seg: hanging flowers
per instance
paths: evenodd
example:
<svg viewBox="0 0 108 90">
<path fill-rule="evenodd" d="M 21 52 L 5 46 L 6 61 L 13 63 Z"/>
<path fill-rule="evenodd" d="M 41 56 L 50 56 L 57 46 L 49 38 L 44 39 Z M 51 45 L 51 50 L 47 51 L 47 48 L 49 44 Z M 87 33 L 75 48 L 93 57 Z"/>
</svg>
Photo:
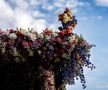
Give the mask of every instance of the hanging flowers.
<svg viewBox="0 0 108 90">
<path fill-rule="evenodd" d="M 71 13 L 70 9 L 66 8 L 66 9 L 63 13 L 59 15 L 59 20 L 61 21 L 62 25 L 59 29 L 61 31 L 56 32 L 53 32 L 53 31 L 46 28 L 43 32 L 39 34 L 31 29 L 25 30 L 20 28 L 19 30 L 18 28 L 15 30 L 11 29 L 7 31 L 0 30 L 0 55 L 4 55 L 4 53 L 8 56 L 10 52 L 12 54 L 10 55 L 17 56 L 12 60 L 23 62 L 27 60 L 23 58 L 27 58 L 29 56 L 33 56 L 34 60 L 38 55 L 41 59 L 41 63 L 43 62 L 45 66 L 49 66 L 49 70 L 51 66 L 52 67 L 55 69 L 57 76 L 59 72 L 61 75 L 61 77 L 59 78 L 63 85 L 64 84 L 74 84 L 74 79 L 77 77 L 79 77 L 81 81 L 83 88 L 85 88 L 85 78 L 83 72 L 83 66 L 93 69 L 96 67 L 89 61 L 90 55 L 90 49 L 95 45 L 90 44 L 84 39 L 82 35 L 79 36 L 79 35 L 73 33 L 73 30 L 77 23 L 77 21 L 75 18 L 75 16 L 71 16 L 72 13 Z M 37 55 L 36 53 L 37 51 Z M 17 54 L 19 55 L 16 55 Z M 57 68 L 58 67 L 60 68 Z"/>
</svg>

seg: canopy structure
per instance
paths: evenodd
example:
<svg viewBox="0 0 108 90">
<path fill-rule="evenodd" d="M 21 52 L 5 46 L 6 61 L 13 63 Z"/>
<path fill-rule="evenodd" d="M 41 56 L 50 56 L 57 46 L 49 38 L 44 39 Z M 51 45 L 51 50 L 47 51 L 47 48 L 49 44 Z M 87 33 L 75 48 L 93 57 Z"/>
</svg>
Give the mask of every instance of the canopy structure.
<svg viewBox="0 0 108 90">
<path fill-rule="evenodd" d="M 90 55 L 90 49 L 95 45 L 89 43 L 84 39 L 82 35 L 78 35 L 73 32 L 74 29 L 77 23 L 77 21 L 70 10 L 70 9 L 66 8 L 64 12 L 60 14 L 59 15 L 59 21 L 61 21 L 61 25 L 58 29 L 60 30 L 58 31 L 54 31 L 47 28 L 42 32 L 40 34 L 35 31 L 31 29 L 26 30 L 19 28 L 14 29 L 10 29 L 6 31 L 0 30 L 0 90 L 6 90 L 10 89 L 19 90 L 66 90 L 66 85 L 69 84 L 74 84 L 76 79 L 80 79 L 80 80 L 82 84 L 83 88 L 86 88 L 85 82 L 86 84 L 85 77 L 83 71 L 83 67 L 86 67 L 91 69 L 91 70 L 95 68 L 95 66 L 89 61 Z"/>
</svg>

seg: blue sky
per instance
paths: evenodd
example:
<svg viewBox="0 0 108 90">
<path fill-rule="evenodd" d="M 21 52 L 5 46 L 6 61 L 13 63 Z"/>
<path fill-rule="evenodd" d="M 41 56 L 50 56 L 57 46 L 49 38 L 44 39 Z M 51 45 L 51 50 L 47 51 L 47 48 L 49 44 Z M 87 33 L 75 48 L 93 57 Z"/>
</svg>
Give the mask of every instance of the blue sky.
<svg viewBox="0 0 108 90">
<path fill-rule="evenodd" d="M 96 46 L 97 47 L 93 48 L 91 54 L 92 54 L 91 59 L 92 62 L 96 65 L 96 69 L 92 71 L 89 70 L 85 68 L 85 74 L 86 78 L 87 86 L 86 90 L 108 90 L 108 45 L 108 0 L 0 0 L 0 28 L 4 29 L 11 28 L 21 27 L 26 29 L 27 27 L 33 28 L 39 32 L 40 32 L 46 27 L 48 27 L 52 29 L 57 30 L 57 28 L 60 24 L 60 22 L 58 22 L 58 14 L 63 11 L 65 7 L 69 7 L 72 9 L 74 16 L 75 14 L 78 21 L 78 23 L 74 31 L 75 33 L 79 34 L 83 34 L 84 38 L 89 42 L 95 44 Z M 80 81 L 76 81 L 76 84 L 71 86 L 67 86 L 67 90 L 82 90 L 82 85 L 81 87 Z"/>
</svg>

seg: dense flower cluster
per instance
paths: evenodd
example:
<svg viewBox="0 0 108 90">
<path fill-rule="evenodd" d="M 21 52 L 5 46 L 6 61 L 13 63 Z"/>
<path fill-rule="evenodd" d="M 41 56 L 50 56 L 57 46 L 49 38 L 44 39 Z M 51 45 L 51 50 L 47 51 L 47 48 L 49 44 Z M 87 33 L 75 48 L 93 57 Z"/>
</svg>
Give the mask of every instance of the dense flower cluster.
<svg viewBox="0 0 108 90">
<path fill-rule="evenodd" d="M 26 61 L 27 56 L 37 56 L 35 52 L 37 52 L 38 56 L 41 57 L 42 62 L 48 62 L 44 65 L 50 65 L 49 69 L 50 68 L 52 67 L 54 68 L 55 76 L 57 76 L 59 81 L 55 81 L 59 84 L 74 84 L 74 79 L 79 77 L 81 81 L 83 88 L 85 88 L 85 78 L 83 72 L 83 67 L 87 67 L 93 69 L 95 68 L 93 64 L 89 61 L 90 55 L 90 49 L 95 45 L 90 44 L 84 39 L 82 35 L 79 36 L 79 35 L 73 33 L 73 30 L 77 23 L 77 21 L 75 18 L 75 16 L 71 16 L 72 13 L 71 12 L 67 7 L 64 13 L 63 13 L 59 15 L 59 19 L 62 23 L 62 26 L 60 27 L 58 32 L 50 30 L 47 28 L 41 33 L 40 34 L 30 29 L 26 30 L 20 28 L 19 30 L 18 28 L 15 30 L 11 29 L 6 31 L 0 30 L 0 56 L 2 56 L 9 59 L 6 60 L 11 60 L 10 57 L 14 58 L 13 60 L 16 62 L 22 62 Z"/>
</svg>

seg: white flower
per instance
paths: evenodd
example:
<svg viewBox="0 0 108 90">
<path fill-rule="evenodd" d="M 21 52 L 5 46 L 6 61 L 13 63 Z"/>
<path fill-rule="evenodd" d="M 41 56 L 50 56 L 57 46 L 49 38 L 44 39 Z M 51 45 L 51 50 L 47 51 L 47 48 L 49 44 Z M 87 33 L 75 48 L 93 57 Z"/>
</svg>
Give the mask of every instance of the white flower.
<svg viewBox="0 0 108 90">
<path fill-rule="evenodd" d="M 72 39 L 75 40 L 76 38 L 75 34 L 74 36 L 73 34 Z"/>
<path fill-rule="evenodd" d="M 19 55 L 16 48 L 13 48 L 13 56 L 18 56 Z"/>
<path fill-rule="evenodd" d="M 48 42 L 51 38 L 51 36 L 47 36 L 46 35 L 45 40 L 48 40 Z"/>
<path fill-rule="evenodd" d="M 36 39 L 36 34 L 29 32 L 27 34 L 32 40 L 32 41 Z"/>
<path fill-rule="evenodd" d="M 76 35 L 71 35 L 73 36 L 69 37 L 69 41 L 70 43 L 74 41 L 78 42 L 78 37 L 77 39 Z"/>
<path fill-rule="evenodd" d="M 10 33 L 9 36 L 9 38 L 14 39 L 18 38 L 16 37 L 18 36 L 14 33 Z"/>
<path fill-rule="evenodd" d="M 69 42 L 71 43 L 73 41 L 73 37 L 71 37 L 73 36 L 69 37 Z"/>
<path fill-rule="evenodd" d="M 41 54 L 41 50 L 38 50 L 38 54 Z"/>
<path fill-rule="evenodd" d="M 4 33 L 2 34 L 9 35 L 10 32 L 7 30 L 6 32 L 2 32 Z"/>
<path fill-rule="evenodd" d="M 57 37 L 58 35 L 58 33 L 56 32 L 54 32 L 52 33 L 54 37 Z"/>
<path fill-rule="evenodd" d="M 35 40 L 37 38 L 36 35 L 37 34 L 32 34 L 31 37 L 32 40 Z"/>
<path fill-rule="evenodd" d="M 45 36 L 41 33 L 40 35 L 39 33 L 39 38 L 43 39 L 44 37 Z"/>
</svg>

